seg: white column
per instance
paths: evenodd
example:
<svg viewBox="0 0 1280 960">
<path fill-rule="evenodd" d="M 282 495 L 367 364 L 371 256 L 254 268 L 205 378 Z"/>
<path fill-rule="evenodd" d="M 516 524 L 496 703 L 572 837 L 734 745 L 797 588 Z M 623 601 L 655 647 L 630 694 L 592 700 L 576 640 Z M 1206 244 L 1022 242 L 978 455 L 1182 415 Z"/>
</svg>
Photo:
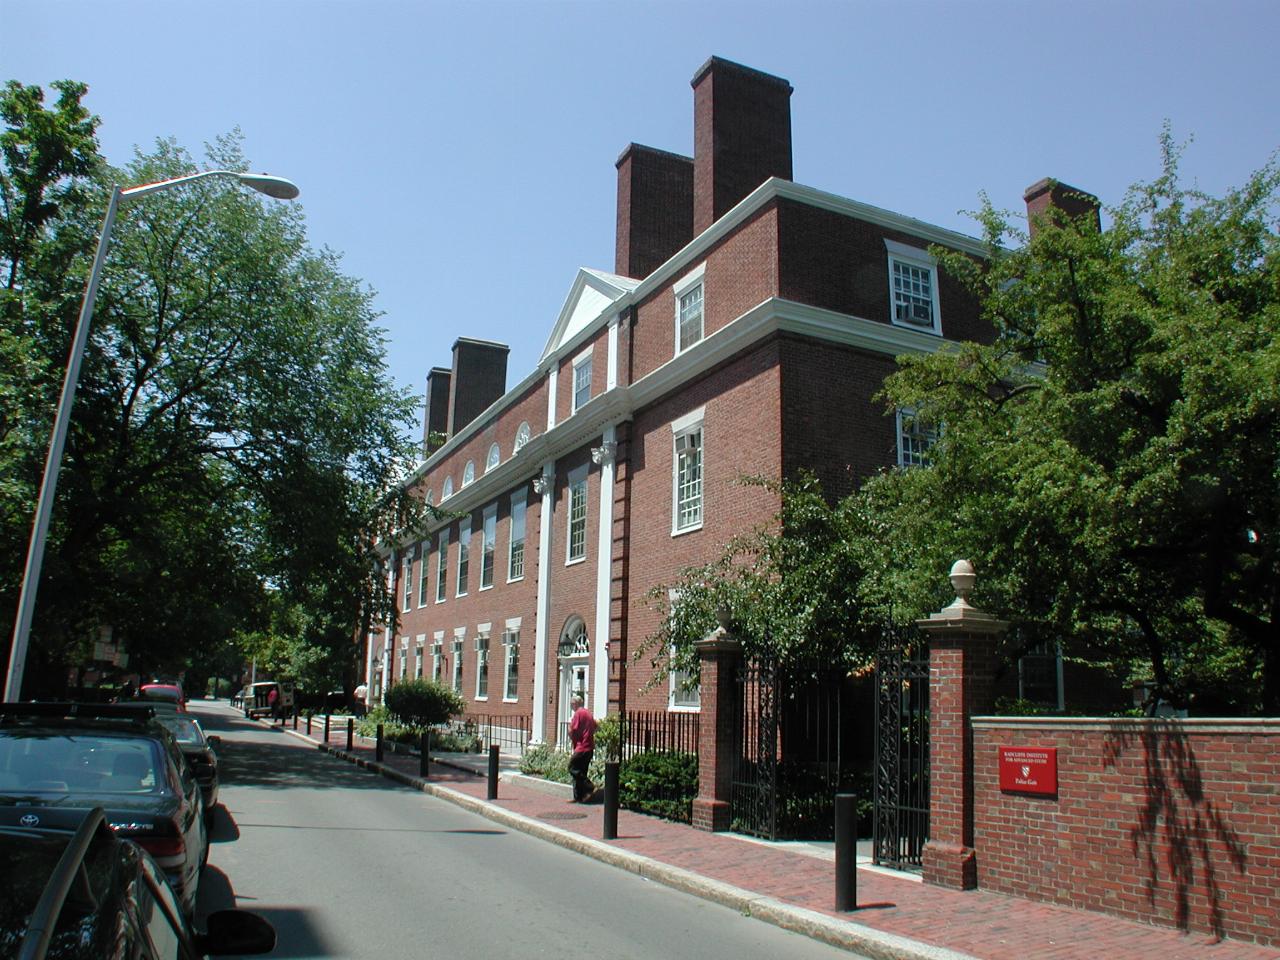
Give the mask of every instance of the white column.
<svg viewBox="0 0 1280 960">
<path fill-rule="evenodd" d="M 601 446 L 592 450 L 592 458 L 600 467 L 598 540 L 597 553 L 596 613 L 592 647 L 595 660 L 592 684 L 592 712 L 601 719 L 606 713 L 608 706 L 609 637 L 610 623 L 610 593 L 612 569 L 612 542 L 613 494 L 616 447 L 616 427 L 611 425 L 604 430 Z"/>
<path fill-rule="evenodd" d="M 556 407 L 558 376 L 558 361 L 554 361 L 548 373 L 548 397 L 547 420 L 547 430 L 552 429 L 556 424 Z"/>
<path fill-rule="evenodd" d="M 619 317 L 615 316 L 609 324 L 607 334 L 607 371 L 606 390 L 611 390 L 617 386 L 618 378 L 618 349 Z"/>
<path fill-rule="evenodd" d="M 541 484 L 541 500 L 537 584 L 537 612 L 535 630 L 535 649 L 532 734 L 531 743 L 538 744 L 543 742 L 546 718 L 547 698 L 546 688 L 549 644 L 550 599 L 550 580 L 553 518 L 552 514 L 555 482 L 555 460 L 549 460 L 544 463 L 539 477 Z"/>
</svg>

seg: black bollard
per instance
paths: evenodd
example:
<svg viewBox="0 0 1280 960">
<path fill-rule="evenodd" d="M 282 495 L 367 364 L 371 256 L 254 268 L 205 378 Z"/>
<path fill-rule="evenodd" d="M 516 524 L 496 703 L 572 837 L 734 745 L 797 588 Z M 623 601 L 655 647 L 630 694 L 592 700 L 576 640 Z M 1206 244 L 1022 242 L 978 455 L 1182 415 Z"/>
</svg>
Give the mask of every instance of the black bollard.
<svg viewBox="0 0 1280 960">
<path fill-rule="evenodd" d="M 379 723 L 376 728 L 375 751 L 375 761 L 382 764 L 384 757 L 384 725 Z"/>
<path fill-rule="evenodd" d="M 324 741 L 327 747 L 329 742 L 330 734 L 330 717 L 327 713 L 324 718 Z"/>
<path fill-rule="evenodd" d="M 308 714 L 305 719 L 305 731 L 307 736 L 310 737 L 311 735 L 312 715 Z"/>
<path fill-rule="evenodd" d="M 293 729 L 296 731 L 298 728 L 299 712 L 297 707 L 295 706 L 293 717 Z"/>
<path fill-rule="evenodd" d="M 857 830 L 856 795 L 847 793 L 835 795 L 835 874 L 836 878 L 835 911 L 851 911 L 856 909 L 856 846 Z"/>
<path fill-rule="evenodd" d="M 498 798 L 499 749 L 498 744 L 491 744 L 489 751 L 488 768 L 488 782 L 487 799 L 494 800 Z"/>
<path fill-rule="evenodd" d="M 603 838 L 607 840 L 616 839 L 618 835 L 617 827 L 619 796 L 620 763 L 616 761 L 608 761 L 605 765 L 603 808 Z"/>
<path fill-rule="evenodd" d="M 424 779 L 428 778 L 429 774 L 429 762 L 430 733 L 428 729 L 424 729 L 421 734 L 420 743 L 420 777 Z"/>
<path fill-rule="evenodd" d="M 346 750 L 349 754 L 353 750 L 354 732 L 354 717 L 348 717 L 347 728 Z M 379 743 L 380 745 L 382 727 L 379 724 L 378 731 Z M 381 760 L 381 748 L 379 745 L 379 752 L 378 759 Z"/>
</svg>

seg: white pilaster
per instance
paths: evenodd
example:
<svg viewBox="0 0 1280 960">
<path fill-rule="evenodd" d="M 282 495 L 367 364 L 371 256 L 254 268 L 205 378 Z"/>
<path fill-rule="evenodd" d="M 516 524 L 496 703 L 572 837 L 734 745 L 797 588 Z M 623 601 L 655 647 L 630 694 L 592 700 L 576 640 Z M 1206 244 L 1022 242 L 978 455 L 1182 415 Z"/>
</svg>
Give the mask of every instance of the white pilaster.
<svg viewBox="0 0 1280 960">
<path fill-rule="evenodd" d="M 610 593 L 612 569 L 612 539 L 613 497 L 616 445 L 616 427 L 611 425 L 604 430 L 601 447 L 592 450 L 593 459 L 600 465 L 599 508 L 597 559 L 596 609 L 593 650 L 595 660 L 592 684 L 592 711 L 600 719 L 607 713 L 610 615 Z"/>
<path fill-rule="evenodd" d="M 552 542 L 554 489 L 555 481 L 555 460 L 548 460 L 543 464 L 540 476 L 542 482 L 538 556 L 533 707 L 531 744 L 543 743 L 546 723 L 547 695 L 546 687 L 548 666 L 550 606 L 550 573 Z M 554 378 L 551 393 L 554 397 Z"/>
</svg>

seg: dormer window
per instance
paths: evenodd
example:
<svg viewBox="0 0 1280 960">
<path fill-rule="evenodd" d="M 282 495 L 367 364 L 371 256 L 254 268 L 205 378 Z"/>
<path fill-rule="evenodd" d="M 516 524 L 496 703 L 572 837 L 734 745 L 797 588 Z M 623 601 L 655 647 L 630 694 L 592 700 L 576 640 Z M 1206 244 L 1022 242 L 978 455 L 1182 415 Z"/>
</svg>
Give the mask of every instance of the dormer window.
<svg viewBox="0 0 1280 960">
<path fill-rule="evenodd" d="M 934 334 L 941 335 L 936 260 L 924 249 L 885 239 L 888 256 L 889 290 L 892 324 Z"/>
<path fill-rule="evenodd" d="M 681 353 L 702 340 L 704 335 L 704 283 L 705 263 L 698 266 L 674 285 L 675 307 L 675 334 L 676 354 Z"/>
</svg>

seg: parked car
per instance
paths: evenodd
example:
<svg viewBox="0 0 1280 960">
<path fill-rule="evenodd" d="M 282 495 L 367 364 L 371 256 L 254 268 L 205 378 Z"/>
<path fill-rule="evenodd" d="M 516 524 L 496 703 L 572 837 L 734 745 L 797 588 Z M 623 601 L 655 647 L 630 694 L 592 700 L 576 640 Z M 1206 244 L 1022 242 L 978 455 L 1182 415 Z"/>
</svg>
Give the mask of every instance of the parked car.
<svg viewBox="0 0 1280 960">
<path fill-rule="evenodd" d="M 182 688 L 179 684 L 159 683 L 151 683 L 140 686 L 138 694 L 138 699 L 161 702 L 168 702 L 176 704 L 178 712 L 186 712 L 186 699 Z"/>
<path fill-rule="evenodd" d="M 176 715 L 162 715 L 157 715 L 157 720 L 173 734 L 201 789 L 206 823 L 212 825 L 215 809 L 218 801 L 219 777 L 217 750 L 221 745 L 221 739 L 216 735 L 206 735 L 198 721 L 188 714 Z"/>
<path fill-rule="evenodd" d="M 272 715 L 272 706 L 270 700 L 270 694 L 273 689 L 277 692 L 277 706 L 282 715 L 293 712 L 295 691 L 293 683 L 286 681 L 262 681 L 251 685 L 244 701 L 245 716 L 254 719 L 259 717 Z"/>
<path fill-rule="evenodd" d="M 6 891 L 5 906 L 0 912 L 0 957 L 27 960 L 97 960 L 128 957 L 132 960 L 196 960 L 210 955 L 266 953 L 274 949 L 276 936 L 268 921 L 241 910 L 219 911 L 208 916 L 206 934 L 194 932 L 164 875 L 152 858 L 135 843 L 120 839 L 109 827 L 101 807 L 85 813 L 74 831 L 0 826 L 0 887 Z"/>
<path fill-rule="evenodd" d="M 209 851 L 201 790 L 173 735 L 155 719 L 152 709 L 144 705 L 92 705 L 68 703 L 0 703 L 0 826 L 36 826 L 67 830 L 75 829 L 90 808 L 103 807 L 112 830 L 142 846 L 162 866 L 189 915 L 194 909 L 200 873 Z"/>
</svg>

